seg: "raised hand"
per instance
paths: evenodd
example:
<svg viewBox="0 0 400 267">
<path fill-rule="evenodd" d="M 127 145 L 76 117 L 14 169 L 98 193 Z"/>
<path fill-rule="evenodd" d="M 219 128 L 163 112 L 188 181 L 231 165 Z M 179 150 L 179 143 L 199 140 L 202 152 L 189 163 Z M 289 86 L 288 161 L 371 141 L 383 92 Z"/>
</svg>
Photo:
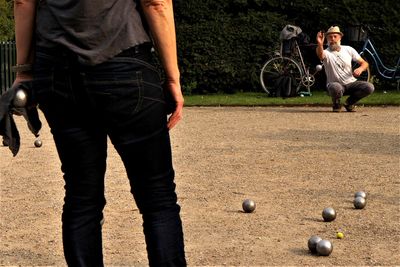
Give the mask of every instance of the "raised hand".
<svg viewBox="0 0 400 267">
<path fill-rule="evenodd" d="M 324 32 L 320 31 L 317 33 L 316 39 L 317 43 L 321 45 L 323 45 L 325 39 L 325 35 Z"/>
</svg>

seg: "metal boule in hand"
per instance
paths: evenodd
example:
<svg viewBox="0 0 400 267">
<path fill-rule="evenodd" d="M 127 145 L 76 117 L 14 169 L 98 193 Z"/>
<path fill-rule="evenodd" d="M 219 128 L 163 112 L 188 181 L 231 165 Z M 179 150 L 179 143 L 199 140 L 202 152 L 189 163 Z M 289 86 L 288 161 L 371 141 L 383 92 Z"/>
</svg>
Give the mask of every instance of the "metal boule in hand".
<svg viewBox="0 0 400 267">
<path fill-rule="evenodd" d="M 24 89 L 17 89 L 14 98 L 13 103 L 15 107 L 24 107 L 26 106 L 28 97 L 27 94 Z"/>
</svg>

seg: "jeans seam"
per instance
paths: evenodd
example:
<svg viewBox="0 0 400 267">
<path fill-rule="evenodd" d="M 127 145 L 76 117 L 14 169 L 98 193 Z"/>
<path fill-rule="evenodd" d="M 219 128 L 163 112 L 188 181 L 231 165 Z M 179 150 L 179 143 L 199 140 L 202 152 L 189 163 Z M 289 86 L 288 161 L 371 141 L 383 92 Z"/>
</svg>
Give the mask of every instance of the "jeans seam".
<svg viewBox="0 0 400 267">
<path fill-rule="evenodd" d="M 141 71 L 137 71 L 136 74 L 137 74 L 138 86 L 139 89 L 138 92 L 139 93 L 138 102 L 134 111 L 135 114 L 140 108 L 141 108 L 143 100 L 143 82 L 142 73 Z"/>
</svg>

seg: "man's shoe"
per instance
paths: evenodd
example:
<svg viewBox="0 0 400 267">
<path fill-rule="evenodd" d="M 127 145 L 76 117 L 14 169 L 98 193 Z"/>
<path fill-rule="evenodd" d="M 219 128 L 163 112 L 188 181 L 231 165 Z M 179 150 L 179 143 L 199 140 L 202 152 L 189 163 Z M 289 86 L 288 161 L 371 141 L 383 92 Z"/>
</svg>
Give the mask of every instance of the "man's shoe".
<svg viewBox="0 0 400 267">
<path fill-rule="evenodd" d="M 333 104 L 332 109 L 333 112 L 340 112 L 342 107 L 341 106 L 340 101 L 339 103 L 337 102 Z"/>
<path fill-rule="evenodd" d="M 355 112 L 356 106 L 354 104 L 350 104 L 346 103 L 345 104 L 344 106 L 347 112 Z"/>
</svg>

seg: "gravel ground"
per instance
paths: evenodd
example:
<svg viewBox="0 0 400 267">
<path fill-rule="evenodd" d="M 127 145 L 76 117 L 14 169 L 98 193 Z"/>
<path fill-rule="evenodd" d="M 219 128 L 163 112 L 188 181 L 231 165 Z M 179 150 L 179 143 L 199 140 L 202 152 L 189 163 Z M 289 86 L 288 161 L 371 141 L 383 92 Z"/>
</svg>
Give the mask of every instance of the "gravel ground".
<svg viewBox="0 0 400 267">
<path fill-rule="evenodd" d="M 275 266 L 300 265 L 349 266 L 400 265 L 400 145 L 400 109 L 396 107 L 363 107 L 355 113 L 331 113 L 328 107 L 214 107 L 210 108 L 186 107 L 184 120 L 171 132 L 177 188 L 184 226 L 187 258 L 189 266 Z M 22 117 L 16 117 L 23 142 L 19 153 L 14 159 L 7 147 L 0 147 L 0 266 L 65 266 L 62 250 L 60 221 L 64 190 L 58 157 L 47 125 L 41 130 L 42 148 L 33 147 L 34 138 L 28 131 Z M 147 262 L 140 215 L 129 192 L 129 184 L 119 157 L 110 144 L 106 184 L 106 195 L 108 203 L 105 210 L 104 239 L 104 255 L 106 266 L 146 266 Z M 313 234 L 332 241 L 334 248 L 330 257 L 313 256 L 307 249 L 307 240 Z M 366 209 L 355 210 L 352 203 L 354 192 L 364 190 L 368 195 Z M 337 219 L 328 223 L 322 220 L 321 213 L 324 207 L 333 207 L 337 213 Z M 242 201 L 248 197 L 258 204 L 254 213 L 244 213 L 241 209 Z M 336 231 L 343 231 L 344 239 L 336 239 Z"/>
</svg>

